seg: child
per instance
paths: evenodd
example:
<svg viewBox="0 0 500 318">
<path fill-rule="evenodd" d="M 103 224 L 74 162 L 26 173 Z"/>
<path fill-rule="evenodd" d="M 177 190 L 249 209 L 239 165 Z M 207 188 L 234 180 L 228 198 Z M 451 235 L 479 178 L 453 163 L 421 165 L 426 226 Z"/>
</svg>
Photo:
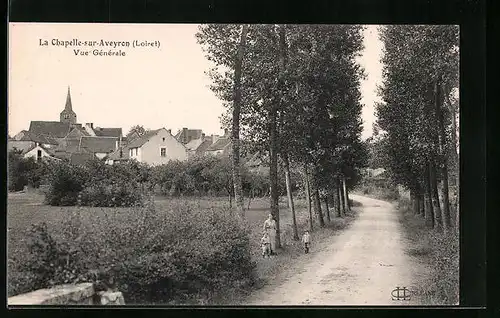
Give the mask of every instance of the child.
<svg viewBox="0 0 500 318">
<path fill-rule="evenodd" d="M 267 255 L 268 259 L 270 256 L 270 238 L 267 232 L 268 231 L 264 231 L 264 234 L 262 238 L 261 237 L 261 241 L 262 255 L 264 259 Z"/>
<path fill-rule="evenodd" d="M 310 241 L 310 235 L 308 230 L 306 230 L 302 238 L 302 242 L 304 243 L 304 250 L 306 254 L 309 253 Z"/>
</svg>

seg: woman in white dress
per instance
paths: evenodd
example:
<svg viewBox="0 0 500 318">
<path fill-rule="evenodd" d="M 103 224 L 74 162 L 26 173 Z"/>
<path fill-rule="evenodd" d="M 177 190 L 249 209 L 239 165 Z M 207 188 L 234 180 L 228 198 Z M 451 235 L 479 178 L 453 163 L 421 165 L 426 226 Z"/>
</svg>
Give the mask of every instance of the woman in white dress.
<svg viewBox="0 0 500 318">
<path fill-rule="evenodd" d="M 264 230 L 267 231 L 268 235 L 269 235 L 270 243 L 271 255 L 275 255 L 276 253 L 276 222 L 271 214 L 269 214 L 268 218 L 264 223 Z"/>
</svg>

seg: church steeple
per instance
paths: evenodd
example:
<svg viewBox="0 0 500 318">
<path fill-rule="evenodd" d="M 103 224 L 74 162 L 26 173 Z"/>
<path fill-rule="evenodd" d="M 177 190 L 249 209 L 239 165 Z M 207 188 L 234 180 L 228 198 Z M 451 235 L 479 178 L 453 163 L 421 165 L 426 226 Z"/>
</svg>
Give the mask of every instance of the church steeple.
<svg viewBox="0 0 500 318">
<path fill-rule="evenodd" d="M 64 110 L 60 113 L 60 122 L 64 122 L 72 124 L 76 124 L 77 120 L 77 118 L 76 114 L 72 109 L 72 104 L 71 99 L 70 88 L 68 85 L 68 88 L 66 102 Z"/>
<path fill-rule="evenodd" d="M 67 97 L 66 101 L 65 110 L 67 110 L 72 111 L 72 107 L 70 91 L 70 86 L 68 86 Z"/>
</svg>

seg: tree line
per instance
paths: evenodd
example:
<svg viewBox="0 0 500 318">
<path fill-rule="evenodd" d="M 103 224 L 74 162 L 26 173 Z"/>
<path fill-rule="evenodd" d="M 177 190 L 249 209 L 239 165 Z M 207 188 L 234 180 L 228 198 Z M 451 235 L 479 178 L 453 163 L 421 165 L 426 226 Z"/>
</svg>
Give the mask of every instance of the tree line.
<svg viewBox="0 0 500 318">
<path fill-rule="evenodd" d="M 414 213 L 423 216 L 431 228 L 444 231 L 458 228 L 458 195 L 459 173 L 458 144 L 458 117 L 459 31 L 457 26 L 394 25 L 380 27 L 380 35 L 384 45 L 383 70 L 383 84 L 379 91 L 383 101 L 376 106 L 377 117 L 375 138 L 372 143 L 380 160 L 393 180 L 410 191 Z"/>
<path fill-rule="evenodd" d="M 321 227 L 325 226 L 325 217 L 330 220 L 329 207 L 335 207 L 338 216 L 342 216 L 349 208 L 348 189 L 359 179 L 360 171 L 366 164 L 366 148 L 361 139 L 362 130 L 360 81 L 364 75 L 363 69 L 356 60 L 363 48 L 362 27 L 357 25 L 281 25 L 212 24 L 200 26 L 197 38 L 213 67 L 207 72 L 212 81 L 211 89 L 224 103 L 226 110 L 222 117 L 222 124 L 231 130 L 233 184 L 238 215 L 244 219 L 244 210 L 240 169 L 242 153 L 250 151 L 260 153 L 269 165 L 270 197 L 271 213 L 277 222 L 277 245 L 280 247 L 278 193 L 278 168 L 285 174 L 288 203 L 292 215 L 294 238 L 298 239 L 294 205 L 290 179 L 290 167 L 300 168 L 303 175 L 310 218 L 309 225 L 313 230 L 313 210 Z M 326 211 L 321 211 L 321 200 L 326 203 Z"/>
</svg>

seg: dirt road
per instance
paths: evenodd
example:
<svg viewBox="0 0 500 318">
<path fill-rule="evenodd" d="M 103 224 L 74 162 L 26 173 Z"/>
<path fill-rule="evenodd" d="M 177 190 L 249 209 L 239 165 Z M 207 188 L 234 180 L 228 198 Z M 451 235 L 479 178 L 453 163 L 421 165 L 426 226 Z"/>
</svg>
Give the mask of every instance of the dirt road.
<svg viewBox="0 0 500 318">
<path fill-rule="evenodd" d="M 312 246 L 312 252 L 299 258 L 296 262 L 285 269 L 281 279 L 267 285 L 253 294 L 248 300 L 247 304 L 253 305 L 415 305 L 419 302 L 414 298 L 408 301 L 392 300 L 391 292 L 397 287 L 411 287 L 415 278 L 415 266 L 405 254 L 406 244 L 396 210 L 390 203 L 360 196 L 350 195 L 353 199 L 363 204 L 359 209 L 359 216 L 349 228 L 321 243 Z"/>
</svg>

